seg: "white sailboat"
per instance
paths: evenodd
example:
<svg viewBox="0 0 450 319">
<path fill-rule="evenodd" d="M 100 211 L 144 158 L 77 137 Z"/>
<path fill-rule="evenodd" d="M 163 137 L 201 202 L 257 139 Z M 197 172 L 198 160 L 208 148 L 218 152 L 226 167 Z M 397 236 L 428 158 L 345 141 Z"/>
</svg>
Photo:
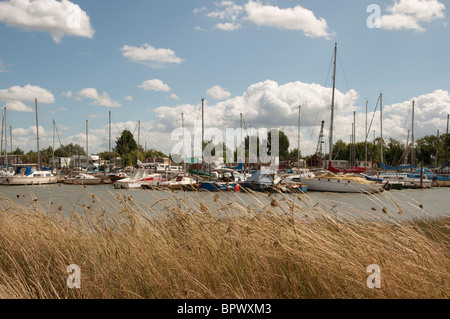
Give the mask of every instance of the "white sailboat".
<svg viewBox="0 0 450 319">
<path fill-rule="evenodd" d="M 17 169 L 16 174 L 12 176 L 3 177 L 3 181 L 2 185 L 34 185 L 53 184 L 57 183 L 58 179 L 56 175 L 55 177 L 50 171 L 44 171 L 40 170 L 40 161 L 39 138 L 38 110 L 37 99 L 35 99 L 36 111 L 36 119 L 37 141 L 37 169 L 34 169 L 33 165 L 24 165 L 19 169 Z"/>
<path fill-rule="evenodd" d="M 338 192 L 341 193 L 375 193 L 384 191 L 384 186 L 375 182 L 368 181 L 363 178 L 351 175 L 337 175 L 330 172 L 326 172 L 322 174 L 316 174 L 315 177 L 310 178 L 310 177 L 301 178 L 301 182 L 308 187 L 308 191 Z M 330 143 L 329 161 L 332 162 L 333 134 L 333 125 L 336 76 L 337 43 L 335 43 L 334 54 L 334 64 L 333 81 L 332 98 L 331 113 L 330 136 Z"/>
</svg>

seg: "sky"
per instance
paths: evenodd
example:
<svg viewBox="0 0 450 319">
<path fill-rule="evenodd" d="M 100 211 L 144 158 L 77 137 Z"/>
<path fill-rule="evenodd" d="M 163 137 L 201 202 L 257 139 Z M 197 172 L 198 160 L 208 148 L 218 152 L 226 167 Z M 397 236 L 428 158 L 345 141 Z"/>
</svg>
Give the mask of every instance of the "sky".
<svg viewBox="0 0 450 319">
<path fill-rule="evenodd" d="M 205 128 L 218 128 L 224 135 L 227 128 L 239 128 L 241 112 L 245 128 L 280 128 L 289 136 L 292 150 L 298 146 L 298 111 L 300 106 L 300 148 L 303 155 L 314 154 L 318 142 L 321 120 L 325 121 L 325 136 L 328 141 L 331 109 L 333 50 L 337 42 L 335 117 L 333 140 L 350 141 L 354 112 L 356 112 L 356 141 L 364 141 L 367 103 L 370 140 L 380 135 L 379 95 L 383 94 L 383 135 L 385 139 L 394 138 L 405 143 L 412 125 L 411 109 L 413 99 L 415 103 L 414 131 L 416 139 L 428 134 L 445 133 L 450 106 L 450 35 L 448 11 L 450 2 L 442 0 L 348 0 L 333 1 L 253 0 L 218 1 L 184 0 L 149 1 L 145 0 L 9 0 L 0 2 L 0 106 L 4 116 L 6 110 L 6 126 L 12 128 L 12 147 L 36 151 L 36 131 L 35 98 L 38 102 L 40 149 L 53 144 L 53 120 L 56 125 L 55 147 L 75 142 L 85 147 L 87 123 L 90 154 L 109 149 L 109 111 L 111 115 L 112 146 L 124 128 L 130 130 L 144 147 L 171 153 L 181 137 L 172 136 L 174 130 L 181 127 L 183 112 L 185 128 L 193 134 L 201 118 L 201 99 L 205 99 Z M 8 129 L 8 150 L 11 148 Z"/>
</svg>

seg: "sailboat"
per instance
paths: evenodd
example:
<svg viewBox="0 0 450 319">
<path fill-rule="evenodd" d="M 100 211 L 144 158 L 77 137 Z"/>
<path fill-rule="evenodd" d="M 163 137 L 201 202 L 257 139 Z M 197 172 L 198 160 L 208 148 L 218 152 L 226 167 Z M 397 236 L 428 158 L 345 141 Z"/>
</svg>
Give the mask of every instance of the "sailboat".
<svg viewBox="0 0 450 319">
<path fill-rule="evenodd" d="M 17 164 L 16 175 L 4 177 L 2 185 L 33 185 L 54 184 L 58 182 L 58 178 L 49 171 L 42 171 L 40 168 L 40 161 L 39 138 L 38 111 L 37 99 L 35 99 L 36 113 L 37 152 L 37 169 L 33 169 L 36 164 L 18 166 Z"/>
<path fill-rule="evenodd" d="M 301 182 L 308 187 L 308 191 L 338 192 L 341 193 L 376 193 L 384 191 L 384 185 L 371 181 L 366 180 L 365 177 L 348 175 L 337 175 L 331 172 L 327 171 L 322 173 L 317 174 L 312 178 L 301 178 Z M 331 113 L 330 136 L 330 143 L 329 162 L 331 165 L 332 158 L 333 136 L 333 123 L 335 98 L 336 76 L 337 43 L 335 43 L 334 54 L 334 64 L 333 81 L 332 98 Z"/>
</svg>

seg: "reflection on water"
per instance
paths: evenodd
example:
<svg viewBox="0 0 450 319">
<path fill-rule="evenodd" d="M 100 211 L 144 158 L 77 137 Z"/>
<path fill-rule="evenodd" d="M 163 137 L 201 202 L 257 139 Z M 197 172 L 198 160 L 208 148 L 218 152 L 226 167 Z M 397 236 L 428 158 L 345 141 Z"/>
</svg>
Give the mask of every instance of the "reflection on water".
<svg viewBox="0 0 450 319">
<path fill-rule="evenodd" d="M 138 206 L 139 210 L 150 214 L 166 212 L 171 208 L 183 205 L 198 208 L 199 201 L 211 208 L 228 213 L 235 211 L 244 211 L 248 207 L 260 210 L 271 206 L 275 197 L 278 204 L 277 209 L 284 212 L 295 206 L 299 212 L 305 212 L 321 209 L 337 216 L 368 216 L 380 218 L 396 218 L 401 211 L 408 218 L 421 217 L 436 217 L 449 215 L 450 199 L 450 188 L 436 188 L 421 190 L 394 190 L 374 195 L 309 192 L 303 195 L 291 194 L 258 194 L 252 195 L 244 193 L 227 192 L 217 193 L 176 191 L 178 192 L 143 190 L 139 189 L 131 190 L 124 190 L 114 189 L 112 185 L 85 186 L 58 184 L 43 186 L 0 186 L 0 205 L 4 208 L 13 203 L 26 207 L 38 204 L 46 210 L 62 211 L 69 214 L 74 211 L 82 213 L 87 206 L 98 211 L 119 212 L 122 206 L 121 202 L 132 203 Z"/>
</svg>

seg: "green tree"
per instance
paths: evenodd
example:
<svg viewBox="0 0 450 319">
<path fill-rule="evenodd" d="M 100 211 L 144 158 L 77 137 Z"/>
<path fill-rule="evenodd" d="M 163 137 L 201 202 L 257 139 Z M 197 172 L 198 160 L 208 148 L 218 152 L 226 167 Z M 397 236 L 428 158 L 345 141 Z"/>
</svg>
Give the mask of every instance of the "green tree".
<svg viewBox="0 0 450 319">
<path fill-rule="evenodd" d="M 71 143 L 67 145 L 62 145 L 57 149 L 55 151 L 55 157 L 69 157 L 76 156 L 81 155 L 79 156 L 85 155 L 85 151 L 83 147 L 78 144 L 75 144 Z"/>
<path fill-rule="evenodd" d="M 287 160 L 289 157 L 289 149 L 290 143 L 288 138 L 283 131 L 279 130 L 279 152 L 280 160 Z M 267 141 L 267 145 L 269 154 L 271 154 L 272 136 L 271 132 L 268 133 Z"/>
<path fill-rule="evenodd" d="M 298 148 L 296 148 L 292 150 L 289 154 L 288 158 L 290 161 L 297 162 L 298 158 L 302 159 L 301 152 L 301 151 L 299 152 Z"/>
<path fill-rule="evenodd" d="M 399 141 L 392 138 L 390 138 L 385 152 L 384 153 L 385 162 L 389 165 L 395 166 L 399 165 L 402 159 L 402 157 L 405 151 L 405 145 Z"/>
<path fill-rule="evenodd" d="M 136 151 L 138 148 L 137 144 L 134 138 L 132 133 L 128 130 L 123 130 L 121 134 L 121 136 L 116 139 L 116 147 L 112 150 L 118 153 L 122 158 L 126 155 L 131 153 L 132 151 Z"/>
<path fill-rule="evenodd" d="M 436 157 L 436 153 L 438 156 L 438 164 L 443 164 L 445 159 L 444 160 L 445 152 L 445 135 L 443 140 L 442 137 L 438 140 L 436 136 L 432 135 L 426 135 L 426 136 L 416 141 L 416 160 L 425 164 L 423 165 L 435 165 Z"/>
</svg>

